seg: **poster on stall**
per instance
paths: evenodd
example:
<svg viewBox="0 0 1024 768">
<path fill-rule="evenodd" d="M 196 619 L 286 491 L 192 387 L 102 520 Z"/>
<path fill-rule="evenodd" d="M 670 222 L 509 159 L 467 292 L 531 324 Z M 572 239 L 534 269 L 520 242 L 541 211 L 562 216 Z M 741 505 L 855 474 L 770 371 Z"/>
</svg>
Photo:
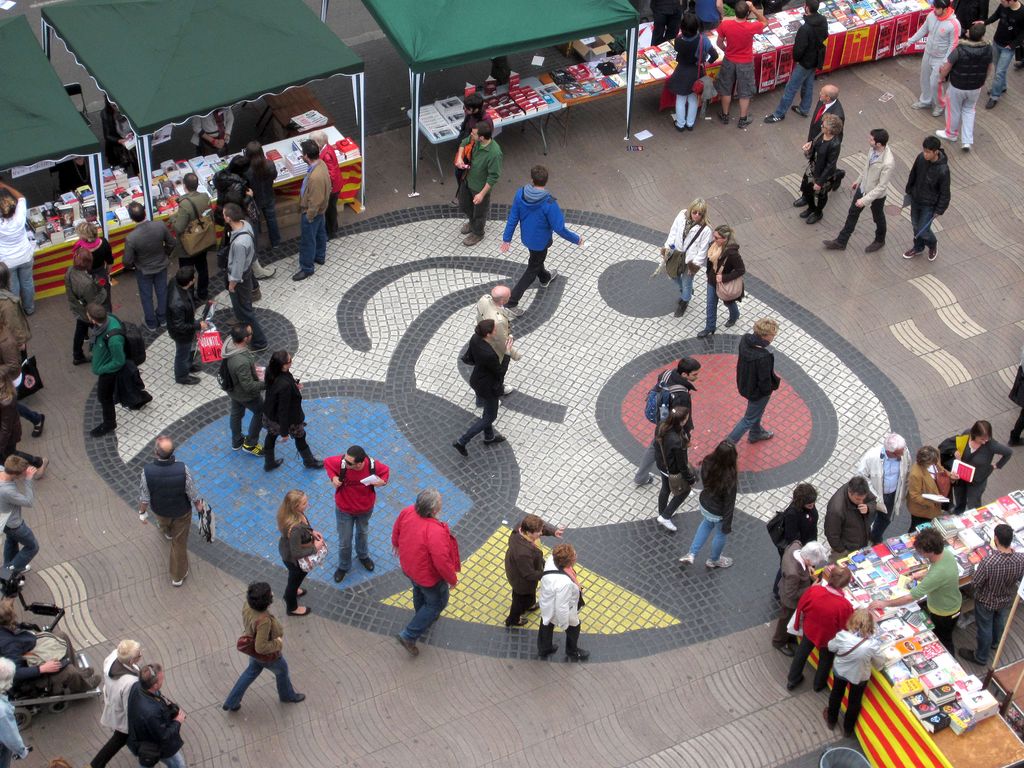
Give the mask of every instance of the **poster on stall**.
<svg viewBox="0 0 1024 768">
<path fill-rule="evenodd" d="M 893 48 L 896 54 L 904 54 L 912 52 L 906 46 L 907 41 L 912 33 L 910 29 L 911 24 L 914 20 L 911 15 L 903 15 L 895 18 L 893 38 Z"/>
<path fill-rule="evenodd" d="M 893 56 L 894 34 L 896 21 L 895 17 L 876 22 L 877 36 L 875 51 L 875 60 L 879 60 Z"/>
<path fill-rule="evenodd" d="M 931 11 L 928 10 L 924 11 L 919 11 L 916 16 L 911 17 L 912 21 L 909 30 L 909 34 L 912 35 L 918 31 L 923 25 L 927 17 Z M 903 53 L 922 53 L 925 49 L 927 38 L 923 37 L 911 46 L 906 49 Z"/>
<path fill-rule="evenodd" d="M 793 45 L 787 45 L 778 49 L 778 59 L 776 77 L 776 88 L 787 83 L 791 76 L 793 67 Z"/>
<path fill-rule="evenodd" d="M 776 75 L 778 59 L 778 51 L 774 49 L 764 53 L 760 58 L 759 64 L 758 83 L 758 92 L 761 93 L 768 91 L 774 88 L 776 83 Z"/>
<path fill-rule="evenodd" d="M 844 49 L 841 64 L 845 66 L 871 61 L 873 57 L 873 51 L 872 38 L 874 25 L 850 30 L 845 34 Z"/>
</svg>

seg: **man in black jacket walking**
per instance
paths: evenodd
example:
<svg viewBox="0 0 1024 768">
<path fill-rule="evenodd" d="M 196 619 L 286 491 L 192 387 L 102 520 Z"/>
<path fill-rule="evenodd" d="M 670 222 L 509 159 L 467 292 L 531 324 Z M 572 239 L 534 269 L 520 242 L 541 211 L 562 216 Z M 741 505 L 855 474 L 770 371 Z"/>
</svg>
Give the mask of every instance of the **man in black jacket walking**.
<svg viewBox="0 0 1024 768">
<path fill-rule="evenodd" d="M 208 328 L 208 323 L 195 320 L 195 304 L 191 292 L 196 283 L 196 269 L 191 266 L 181 266 L 168 289 L 167 322 L 168 334 L 175 343 L 174 374 L 176 383 L 186 385 L 194 385 L 200 382 L 199 378 L 190 374 L 197 371 L 201 368 L 198 363 L 192 364 L 196 347 L 196 332 Z"/>
<path fill-rule="evenodd" d="M 778 322 L 771 318 L 760 318 L 754 323 L 753 332 L 742 337 L 739 344 L 737 367 L 737 388 L 740 395 L 748 400 L 746 412 L 726 439 L 735 445 L 749 429 L 748 442 L 753 443 L 773 438 L 774 433 L 761 427 L 761 419 L 772 393 L 779 388 L 781 381 L 774 371 L 774 354 L 767 349 L 778 333 Z"/>
<path fill-rule="evenodd" d="M 913 245 L 902 255 L 906 259 L 911 259 L 919 255 L 928 247 L 928 261 L 934 261 L 937 257 L 937 239 L 931 229 L 934 219 L 945 213 L 950 201 L 950 173 L 946 155 L 937 137 L 929 135 L 923 141 L 923 151 L 918 155 L 910 172 L 905 190 L 904 207 L 909 203 L 911 222 L 914 233 Z"/>
<path fill-rule="evenodd" d="M 765 123 L 778 123 L 784 119 L 798 92 L 801 94 L 800 104 L 793 107 L 793 111 L 805 118 L 809 113 L 813 97 L 815 77 L 815 70 L 824 65 L 825 45 L 828 35 L 828 23 L 824 16 L 818 14 L 819 0 L 805 0 L 803 23 L 797 32 L 793 47 L 793 69 L 777 108 L 763 119 Z"/>
<path fill-rule="evenodd" d="M 127 699 L 128 748 L 130 752 L 137 757 L 141 765 L 155 765 L 158 761 L 168 768 L 188 768 L 182 753 L 183 741 L 180 734 L 180 728 L 186 717 L 185 712 L 161 694 L 165 677 L 162 665 L 153 663 L 143 666 L 139 675 L 139 681 L 132 686 Z"/>
</svg>

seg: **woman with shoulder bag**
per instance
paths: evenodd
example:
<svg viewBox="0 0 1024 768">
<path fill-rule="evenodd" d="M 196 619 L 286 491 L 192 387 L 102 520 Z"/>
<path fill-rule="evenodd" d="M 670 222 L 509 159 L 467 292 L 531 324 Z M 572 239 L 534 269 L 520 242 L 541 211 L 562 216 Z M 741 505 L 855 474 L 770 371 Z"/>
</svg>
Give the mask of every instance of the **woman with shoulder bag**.
<svg viewBox="0 0 1024 768">
<path fill-rule="evenodd" d="M 288 571 L 288 580 L 284 595 L 288 615 L 303 616 L 310 614 L 310 608 L 298 606 L 298 599 L 306 594 L 306 590 L 300 587 L 308 573 L 300 567 L 299 560 L 316 552 L 316 533 L 311 526 L 306 515 L 309 505 L 308 495 L 299 490 L 292 490 L 287 493 L 278 510 L 276 520 L 280 535 L 279 544 L 279 553 L 284 564 Z"/>
<path fill-rule="evenodd" d="M 678 530 L 671 519 L 678 508 L 689 495 L 691 488 L 689 480 L 690 472 L 687 454 L 688 439 L 684 430 L 689 417 L 689 408 L 678 406 L 671 409 L 667 418 L 660 423 L 656 431 L 656 462 L 662 478 L 661 490 L 659 494 L 657 522 L 671 532 Z"/>
<path fill-rule="evenodd" d="M 719 297 L 726 304 L 729 318 L 724 327 L 732 327 L 738 321 L 740 314 L 737 302 L 742 300 L 744 293 L 742 277 L 745 273 L 745 267 L 740 255 L 739 246 L 731 227 L 723 224 L 716 227 L 712 235 L 712 242 L 708 250 L 706 272 L 708 281 L 706 326 L 697 334 L 697 338 L 707 338 L 715 333 L 717 326 L 717 310 Z"/>
<path fill-rule="evenodd" d="M 833 683 L 828 705 L 822 714 L 830 731 L 836 727 L 843 697 L 849 687 L 848 699 L 844 724 L 844 736 L 852 739 L 861 708 L 863 695 L 871 676 L 873 662 L 882 660 L 881 643 L 875 632 L 875 620 L 869 610 L 862 608 L 853 612 L 846 624 L 827 645 L 828 649 L 835 654 L 833 670 Z"/>
<path fill-rule="evenodd" d="M 102 235 L 102 230 L 98 229 L 96 225 L 87 221 L 81 221 L 76 225 L 75 230 L 79 240 L 74 249 L 75 254 L 80 250 L 86 250 L 91 256 L 91 264 L 88 268 L 89 273 L 93 276 L 99 286 L 106 290 L 106 299 L 101 303 L 110 313 L 112 309 L 109 270 L 113 266 L 114 258 L 110 244 Z"/>
<path fill-rule="evenodd" d="M 265 372 L 266 390 L 263 415 L 267 433 L 263 449 L 265 471 L 272 471 L 282 464 L 284 460 L 275 458 L 275 443 L 279 437 L 283 441 L 291 437 L 295 439 L 295 447 L 307 469 L 321 469 L 324 461 L 315 458 L 306 440 L 305 415 L 302 406 L 301 386 L 290 372 L 292 357 L 286 349 L 273 352 Z"/>
<path fill-rule="evenodd" d="M 109 292 L 97 279 L 91 271 L 94 263 L 93 253 L 84 248 L 76 248 L 73 253 L 72 266 L 67 269 L 65 276 L 65 293 L 71 313 L 75 316 L 76 320 L 72 349 L 72 365 L 80 365 L 88 362 L 83 349 L 91 326 L 86 315 L 86 305 L 93 303 L 108 307 L 109 303 Z"/>
<path fill-rule="evenodd" d="M 707 203 L 701 198 L 696 198 L 689 207 L 680 211 L 674 221 L 662 251 L 665 262 L 666 274 L 675 280 L 679 288 L 679 302 L 672 316 L 681 317 L 685 312 L 693 294 L 693 277 L 706 265 L 708 252 L 712 238 L 712 230 L 707 221 Z"/>
<path fill-rule="evenodd" d="M 265 582 L 254 582 L 249 585 L 245 604 L 242 610 L 244 635 L 253 638 L 253 651 L 268 660 L 250 656 L 248 665 L 239 678 L 222 706 L 225 711 L 235 712 L 240 709 L 241 701 L 247 689 L 265 668 L 275 675 L 279 700 L 284 703 L 299 703 L 305 699 L 305 695 L 295 692 L 291 682 L 287 663 L 282 654 L 283 642 L 283 628 L 276 618 L 268 611 L 274 597 L 270 585 Z"/>
<path fill-rule="evenodd" d="M 675 95 L 674 125 L 677 131 L 693 130 L 698 112 L 703 90 L 702 78 L 707 64 L 717 61 L 719 57 L 718 52 L 705 35 L 700 33 L 698 18 L 691 12 L 687 12 L 682 19 L 680 36 L 675 38 L 674 46 L 677 53 L 676 67 L 667 83 L 668 90 Z"/>
</svg>

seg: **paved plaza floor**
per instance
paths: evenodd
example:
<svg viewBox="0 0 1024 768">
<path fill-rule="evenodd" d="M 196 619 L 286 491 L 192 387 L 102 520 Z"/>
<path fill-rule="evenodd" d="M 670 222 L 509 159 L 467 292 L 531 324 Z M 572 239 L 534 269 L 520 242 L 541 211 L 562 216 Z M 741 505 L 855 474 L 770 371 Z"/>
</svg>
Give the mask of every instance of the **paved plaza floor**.
<svg viewBox="0 0 1024 768">
<path fill-rule="evenodd" d="M 1010 92 L 996 110 L 980 112 L 972 152 L 948 145 L 954 200 L 940 224 L 938 261 L 903 260 L 911 225 L 896 207 L 920 142 L 942 122 L 911 108 L 918 60 L 901 58 L 832 75 L 849 118 L 841 164 L 855 178 L 872 127 L 887 127 L 898 162 L 889 201 L 889 241 L 881 252 L 865 255 L 872 230 L 866 216 L 845 252 L 824 252 L 820 241 L 838 233 L 851 196 L 835 192 L 821 224 L 807 226 L 790 205 L 798 184 L 807 124 L 793 115 L 777 126 L 760 123 L 778 96 L 755 98 L 748 131 L 704 120 L 693 133 L 677 134 L 650 90 L 640 94 L 633 129 L 654 132 L 641 151 L 625 151 L 623 102 L 614 98 L 575 111 L 568 127 L 551 124 L 547 157 L 535 132 L 513 129 L 498 137 L 507 159 L 484 241 L 473 249 L 462 246 L 452 178 L 438 179 L 425 152 L 417 197 L 411 199 L 407 129 L 373 135 L 367 141 L 367 210 L 342 214 L 343 229 L 314 278 L 294 284 L 295 240 L 274 251 L 278 276 L 265 282 L 257 313 L 274 349 L 288 348 L 303 383 L 310 444 L 318 455 L 337 454 L 356 442 L 392 470 L 369 527 L 373 574 L 356 565 L 339 586 L 332 581 L 333 560 L 308 581 L 311 618 L 285 617 L 285 654 L 305 704 L 282 707 L 266 674 L 250 689 L 238 714 L 219 707 L 244 662 L 234 647 L 246 581 L 265 578 L 283 593 L 285 572 L 276 555 L 275 508 L 288 488 L 308 491 L 313 522 L 336 544 L 331 487 L 324 472 L 305 469 L 288 443 L 277 447 L 285 466 L 264 475 L 260 460 L 229 449 L 226 399 L 208 365 L 197 387 L 177 387 L 170 372 L 174 346 L 164 333 L 152 336 L 142 373 L 155 401 L 140 413 L 120 412 L 116 435 L 94 440 L 85 433 L 98 419 L 91 372 L 70 366 L 71 317 L 62 298 L 40 301 L 31 341 L 47 387 L 29 403 L 47 414 L 46 435 L 23 446 L 52 460 L 29 517 L 41 544 L 25 594 L 68 606 L 67 628 L 97 663 L 121 637 L 138 638 L 146 659 L 168 667 L 166 691 L 189 715 L 182 731 L 189 765 L 519 766 L 545 759 L 595 766 L 808 766 L 835 737 L 821 723 L 822 694 L 783 688 L 787 661 L 769 643 L 776 554 L 763 527 L 800 480 L 814 482 L 825 502 L 866 450 L 894 429 L 916 450 L 986 417 L 1004 440 L 1017 411 L 1006 397 L 1024 340 L 1020 127 L 1022 74 L 1010 71 Z M 641 405 L 654 374 L 688 353 L 705 365 L 695 401 L 695 458 L 726 436 L 743 408 L 734 387 L 735 345 L 756 317 L 778 317 L 777 364 L 784 383 L 764 417 L 773 441 L 741 445 L 739 513 L 725 553 L 737 559 L 732 570 L 681 569 L 677 562 L 699 522 L 695 498 L 683 505 L 672 535 L 655 523 L 657 486 L 635 487 L 630 479 L 650 432 Z M 513 329 L 524 358 L 511 366 L 497 428 L 509 441 L 489 448 L 474 440 L 466 460 L 449 445 L 477 415 L 460 356 L 474 325 L 473 303 L 493 285 L 520 275 L 527 254 L 518 241 L 507 255 L 497 251 L 507 203 L 538 161 L 552 169 L 550 187 L 588 247 L 556 241 L 547 260 L 560 279 L 527 293 Z M 581 645 L 594 653 L 585 666 L 534 659 L 537 619 L 521 630 L 505 630 L 504 549 L 510 527 L 526 512 L 567 527 L 588 596 Z M 704 323 L 704 277 L 685 317 L 675 319 L 672 283 L 654 272 L 658 247 L 678 210 L 699 195 L 708 201 L 710 220 L 735 226 L 749 274 L 739 323 L 706 341 L 694 338 Z M 409 587 L 390 550 L 390 525 L 418 488 L 438 487 L 464 559 L 461 582 L 417 660 L 410 659 L 392 637 L 410 617 Z M 180 590 L 170 586 L 163 538 L 134 514 L 139 472 L 160 432 L 171 434 L 219 518 L 216 543 L 191 538 L 191 575 Z M 36 748 L 26 766 L 60 755 L 83 767 L 106 738 L 96 701 L 37 716 L 25 736 Z M 115 313 L 136 321 L 140 313 L 132 276 L 114 288 Z M 1016 458 L 989 483 L 990 496 L 1024 486 L 1023 464 Z M 1009 660 L 1024 655 L 1023 634 L 1014 627 Z M 215 318 L 225 330 L 231 308 L 221 294 Z"/>
</svg>

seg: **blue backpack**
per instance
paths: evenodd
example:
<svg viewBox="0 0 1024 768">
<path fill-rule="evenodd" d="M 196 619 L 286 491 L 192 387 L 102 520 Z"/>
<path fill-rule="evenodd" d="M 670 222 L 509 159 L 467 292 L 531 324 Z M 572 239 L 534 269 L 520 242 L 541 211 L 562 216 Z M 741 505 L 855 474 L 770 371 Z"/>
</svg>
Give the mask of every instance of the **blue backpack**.
<svg viewBox="0 0 1024 768">
<path fill-rule="evenodd" d="M 687 389 L 680 385 L 668 385 L 667 382 L 673 371 L 669 369 L 661 374 L 656 384 L 648 393 L 644 411 L 645 418 L 652 423 L 657 424 L 668 417 L 672 396 L 678 392 Z"/>
</svg>

